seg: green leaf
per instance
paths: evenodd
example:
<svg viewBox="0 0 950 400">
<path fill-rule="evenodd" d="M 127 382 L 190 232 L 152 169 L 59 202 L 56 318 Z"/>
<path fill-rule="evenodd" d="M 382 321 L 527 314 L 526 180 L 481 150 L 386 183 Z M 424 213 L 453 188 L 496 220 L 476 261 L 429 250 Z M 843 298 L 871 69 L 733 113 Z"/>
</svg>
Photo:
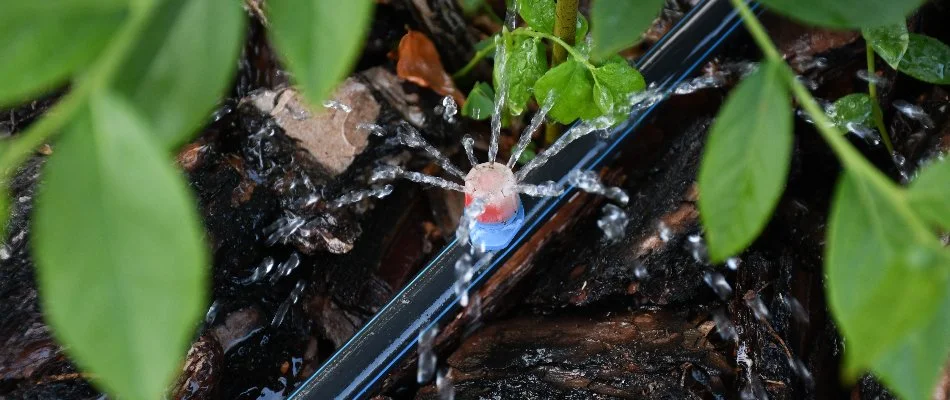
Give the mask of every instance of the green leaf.
<svg viewBox="0 0 950 400">
<path fill-rule="evenodd" d="M 208 116 L 233 78 L 244 32 L 245 15 L 240 6 L 231 0 L 165 0 L 159 4 L 142 35 L 122 66 L 118 68 L 114 81 L 115 91 L 126 96 L 149 121 L 153 132 L 169 149 L 188 141 Z"/>
<path fill-rule="evenodd" d="M 554 102 L 548 116 L 561 124 L 568 124 L 579 118 L 587 120 L 601 116 L 602 112 L 595 103 L 593 97 L 593 89 L 594 83 L 592 74 L 587 67 L 572 58 L 551 69 L 538 80 L 535 85 L 535 95 L 537 99 L 548 99 L 551 94 Z"/>
<path fill-rule="evenodd" d="M 493 74 L 496 86 L 499 85 L 502 69 L 506 75 L 508 88 L 506 94 L 505 106 L 514 116 L 521 115 L 532 95 L 532 87 L 535 83 L 547 70 L 547 63 L 545 50 L 540 39 L 532 37 L 508 34 L 501 39 L 507 41 L 507 54 L 504 64 L 498 62 L 494 63 Z"/>
<path fill-rule="evenodd" d="M 519 15 L 524 19 L 528 26 L 537 31 L 551 34 L 554 30 L 556 15 L 556 9 L 555 0 L 519 0 L 517 4 Z"/>
<path fill-rule="evenodd" d="M 872 101 L 869 95 L 862 93 L 855 93 L 840 98 L 833 103 L 829 112 L 829 116 L 838 128 L 845 132 L 851 131 L 847 125 L 852 124 L 871 126 L 872 110 Z"/>
<path fill-rule="evenodd" d="M 591 11 L 592 36 L 593 44 L 593 58 L 598 59 L 604 58 L 636 43 L 660 12 L 665 2 L 664 0 L 596 0 L 593 4 Z"/>
<path fill-rule="evenodd" d="M 592 71 L 595 83 L 594 88 L 594 99 L 597 105 L 604 114 L 614 115 L 619 119 L 625 119 L 631 107 L 629 98 L 634 93 L 643 90 L 646 86 L 645 81 L 641 74 L 621 57 L 617 57 L 600 67 L 596 68 Z"/>
<path fill-rule="evenodd" d="M 869 28 L 862 29 L 862 34 L 864 38 L 871 46 L 876 54 L 878 55 L 893 68 L 897 69 L 909 46 L 909 34 L 905 23 L 903 20 L 898 23 Z"/>
<path fill-rule="evenodd" d="M 700 168 L 698 182 L 700 191 L 699 206 L 701 218 L 706 231 L 709 253 L 713 262 L 721 262 L 745 249 L 764 229 L 783 191 L 788 172 L 793 141 L 792 130 L 792 112 L 789 94 L 782 75 L 784 66 L 768 62 L 743 81 L 730 94 L 710 130 Z"/>
<path fill-rule="evenodd" d="M 911 33 L 909 37 L 909 46 L 901 62 L 898 66 L 898 70 L 919 80 L 935 84 L 950 84 L 950 47 L 935 38 Z"/>
<path fill-rule="evenodd" d="M 950 161 L 944 159 L 923 167 L 918 176 L 910 186 L 908 190 L 908 196 L 912 209 L 925 220 L 935 225 L 944 231 L 950 231 Z"/>
<path fill-rule="evenodd" d="M 915 330 L 904 337 L 882 355 L 881 360 L 872 368 L 888 387 L 906 399 L 931 399 L 932 389 L 937 383 L 940 372 L 950 350 L 946 338 L 950 328 L 950 318 L 945 317 L 950 314 L 950 296 L 944 295 L 934 317 Z M 950 263 L 944 256 L 942 268 L 950 268 Z"/>
<path fill-rule="evenodd" d="M 526 164 L 536 157 L 536 147 L 534 142 L 530 142 L 520 155 L 517 161 L 518 165 L 522 165 Z"/>
<path fill-rule="evenodd" d="M 866 369 L 871 369 L 899 394 L 909 399 L 927 399 L 950 350 L 947 340 L 950 335 L 950 325 L 946 320 L 950 290 L 950 254 L 914 215 L 900 190 L 883 177 L 869 176 L 850 171 L 845 173 L 838 185 L 829 220 L 826 251 L 827 288 L 829 305 L 848 344 L 846 351 L 846 375 L 853 378 Z"/>
<path fill-rule="evenodd" d="M 477 82 L 468 96 L 461 112 L 463 116 L 478 120 L 485 120 L 490 118 L 494 110 L 494 99 L 495 95 L 493 89 L 489 84 L 482 82 Z"/>
<path fill-rule="evenodd" d="M 889 24 L 898 19 L 902 19 L 910 14 L 927 0 L 836 0 L 832 1 L 824 0 L 761 0 L 761 3 L 771 10 L 809 24 L 835 28 L 854 29 L 873 27 Z"/>
<path fill-rule="evenodd" d="M 97 96 L 71 121 L 44 169 L 44 183 L 36 201 L 34 252 L 45 316 L 56 336 L 79 366 L 93 375 L 96 382 L 116 397 L 132 399 L 160 399 L 177 372 L 205 303 L 208 258 L 195 204 L 184 179 L 133 108 L 116 97 Z"/>
<path fill-rule="evenodd" d="M 111 37 L 126 19 L 129 13 L 128 1 L 120 0 L 46 0 L 42 1 L 5 1 L 0 12 L 0 74 L 4 79 L 0 80 L 0 106 L 9 106 L 37 96 L 67 82 L 68 78 L 93 62 L 107 45 Z"/>
<path fill-rule="evenodd" d="M 302 87 L 304 95 L 314 104 L 320 104 L 345 77 L 349 72 L 361 51 L 371 19 L 374 0 L 326 1 L 302 0 L 277 0 L 268 2 L 270 26 L 273 42 L 284 59 L 298 84 Z"/>
</svg>

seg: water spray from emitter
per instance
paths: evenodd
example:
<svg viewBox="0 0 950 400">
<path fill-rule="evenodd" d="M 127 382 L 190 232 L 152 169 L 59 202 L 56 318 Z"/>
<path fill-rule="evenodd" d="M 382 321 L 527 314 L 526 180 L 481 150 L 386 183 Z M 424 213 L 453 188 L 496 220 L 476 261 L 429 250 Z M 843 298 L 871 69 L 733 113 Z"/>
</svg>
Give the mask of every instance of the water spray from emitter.
<svg viewBox="0 0 950 400">
<path fill-rule="evenodd" d="M 551 180 L 537 185 L 526 183 L 525 179 L 531 171 L 543 165 L 552 157 L 572 142 L 590 133 L 605 130 L 610 126 L 609 119 L 603 118 L 581 122 L 573 126 L 548 148 L 519 169 L 515 168 L 517 161 L 530 142 L 532 135 L 543 123 L 554 102 L 553 97 L 545 100 L 522 133 L 505 164 L 497 160 L 497 149 L 501 128 L 500 124 L 492 124 L 492 138 L 487 160 L 481 163 L 474 154 L 474 139 L 468 135 L 463 136 L 462 142 L 467 158 L 472 166 L 467 172 L 463 172 L 433 146 L 424 140 L 418 130 L 406 122 L 396 126 L 396 138 L 406 146 L 425 150 L 451 177 L 447 179 L 405 170 L 397 166 L 385 165 L 375 170 L 372 179 L 376 181 L 400 178 L 465 193 L 465 206 L 456 235 L 461 244 L 471 244 L 474 249 L 481 251 L 496 251 L 507 246 L 524 224 L 525 214 L 520 195 L 539 197 L 553 197 L 561 195 L 565 190 L 564 186 Z M 618 188 L 605 189 L 594 173 L 584 174 L 590 184 L 577 184 L 571 180 L 579 189 L 607 196 L 624 204 L 627 196 Z M 458 107 L 445 106 L 444 118 L 451 122 Z M 451 97 L 446 97 L 442 103 L 452 103 Z M 378 133 L 379 127 L 369 127 Z"/>
</svg>

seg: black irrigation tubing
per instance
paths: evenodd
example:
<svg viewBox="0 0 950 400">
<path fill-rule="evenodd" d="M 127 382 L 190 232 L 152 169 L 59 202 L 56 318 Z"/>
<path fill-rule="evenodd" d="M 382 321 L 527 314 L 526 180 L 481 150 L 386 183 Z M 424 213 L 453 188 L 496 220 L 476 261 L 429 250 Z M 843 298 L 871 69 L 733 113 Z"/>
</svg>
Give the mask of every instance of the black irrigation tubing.
<svg viewBox="0 0 950 400">
<path fill-rule="evenodd" d="M 458 299 L 453 290 L 456 281 L 454 263 L 469 250 L 453 239 L 426 267 L 290 396 L 294 400 L 352 399 L 368 397 L 390 370 L 415 348 L 419 334 L 454 316 L 459 309 Z M 659 90 L 668 92 L 692 73 L 743 22 L 728 0 L 704 0 L 680 20 L 637 64 L 646 81 L 654 83 Z M 592 134 L 577 140 L 528 176 L 528 182 L 556 181 L 565 185 L 568 172 L 575 169 L 590 170 L 600 167 L 622 142 L 633 136 L 633 132 L 655 108 L 656 104 L 646 109 L 632 114 L 628 121 L 615 128 L 609 138 L 604 139 Z M 575 192 L 572 187 L 559 197 L 545 198 L 521 197 L 526 211 L 525 224 L 509 246 L 496 252 L 490 261 L 477 264 L 469 290 L 476 289 Z"/>
</svg>

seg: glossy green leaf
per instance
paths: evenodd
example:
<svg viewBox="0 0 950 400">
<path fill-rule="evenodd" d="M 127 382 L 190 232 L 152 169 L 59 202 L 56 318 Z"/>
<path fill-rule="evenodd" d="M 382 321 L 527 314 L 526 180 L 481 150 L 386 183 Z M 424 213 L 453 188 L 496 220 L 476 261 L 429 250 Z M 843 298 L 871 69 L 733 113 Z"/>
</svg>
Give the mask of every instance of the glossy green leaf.
<svg viewBox="0 0 950 400">
<path fill-rule="evenodd" d="M 835 28 L 855 29 L 882 26 L 906 17 L 927 0 L 770 0 L 760 0 L 763 4 L 771 10 L 809 24 Z"/>
<path fill-rule="evenodd" d="M 70 76 L 90 65 L 108 44 L 112 36 L 126 19 L 129 13 L 128 1 L 119 0 L 46 0 L 42 1 L 5 1 L 0 10 L 0 75 L 0 106 L 9 106 L 42 94 L 67 82 Z"/>
<path fill-rule="evenodd" d="M 855 93 L 843 97 L 835 101 L 829 111 L 829 116 L 835 124 L 843 132 L 849 132 L 848 124 L 855 124 L 867 126 L 872 126 L 872 101 L 869 95 L 862 93 Z"/>
<path fill-rule="evenodd" d="M 591 32 L 593 43 L 593 57 L 597 59 L 604 58 L 636 43 L 660 12 L 665 2 L 664 0 L 595 0 L 591 10 Z"/>
<path fill-rule="evenodd" d="M 207 118 L 227 87 L 232 81 L 244 31 L 245 15 L 240 6 L 231 0 L 165 0 L 159 4 L 142 35 L 123 65 L 118 68 L 114 86 L 116 91 L 127 97 L 149 121 L 153 132 L 161 142 L 170 147 L 180 145 L 189 140 Z"/>
<path fill-rule="evenodd" d="M 907 51 L 898 67 L 898 70 L 919 80 L 936 84 L 950 84 L 950 47 L 935 38 L 917 34 L 909 34 L 909 45 Z"/>
<path fill-rule="evenodd" d="M 323 1 L 305 0 L 276 0 L 267 2 L 271 38 L 292 73 L 297 84 L 302 87 L 304 95 L 314 104 L 320 104 L 348 74 L 360 53 L 372 18 L 374 0 Z"/>
<path fill-rule="evenodd" d="M 893 68 L 897 69 L 907 50 L 909 45 L 909 34 L 906 25 L 903 20 L 897 23 L 875 27 L 862 29 L 862 34 L 864 38 L 871 46 L 876 54 L 878 55 Z"/>
<path fill-rule="evenodd" d="M 918 176 L 910 186 L 908 196 L 912 209 L 925 220 L 933 224 L 944 231 L 950 232 L 950 161 L 945 159 L 937 161 L 922 168 Z"/>
<path fill-rule="evenodd" d="M 71 121 L 44 169 L 44 183 L 36 200 L 34 252 L 45 318 L 72 358 L 115 398 L 138 399 L 159 399 L 178 372 L 205 302 L 208 258 L 194 200 L 181 173 L 132 106 L 114 97 L 97 96 Z"/>
<path fill-rule="evenodd" d="M 482 82 L 477 82 L 468 96 L 465 103 L 462 108 L 461 112 L 463 116 L 478 120 L 485 120 L 490 118 L 494 110 L 494 100 L 495 94 L 492 88 L 489 84 Z"/>
<path fill-rule="evenodd" d="M 508 88 L 506 94 L 505 106 L 512 115 L 521 115 L 532 95 L 532 88 L 535 83 L 547 70 L 547 63 L 545 50 L 540 39 L 528 36 L 514 35 L 505 35 L 504 40 L 508 41 L 506 60 L 504 64 L 495 62 L 493 72 L 496 87 L 503 69 L 506 75 Z"/>
<path fill-rule="evenodd" d="M 594 90 L 594 99 L 597 105 L 604 114 L 614 115 L 619 119 L 624 119 L 631 108 L 629 97 L 634 93 L 643 90 L 646 86 L 644 78 L 636 69 L 631 67 L 623 58 L 618 57 L 602 66 L 593 70 L 593 77 L 595 81 Z"/>
<path fill-rule="evenodd" d="M 551 69 L 538 80 L 535 85 L 535 95 L 537 99 L 548 99 L 551 95 L 554 102 L 548 116 L 558 122 L 564 124 L 568 124 L 579 118 L 586 120 L 592 119 L 602 115 L 602 111 L 597 107 L 593 98 L 594 81 L 590 70 L 584 65 L 571 58 L 563 63 Z"/>
<path fill-rule="evenodd" d="M 519 14 L 529 27 L 537 31 L 548 33 L 553 33 L 556 19 L 556 7 L 555 0 L 518 0 L 517 6 Z"/>
<path fill-rule="evenodd" d="M 869 177 L 846 171 L 838 185 L 829 219 L 825 265 L 829 306 L 838 321 L 838 326 L 848 344 L 846 351 L 846 375 L 853 379 L 865 370 L 871 369 L 898 393 L 909 399 L 927 399 L 947 358 L 950 326 L 946 321 L 947 302 L 950 295 L 950 255 L 912 212 L 900 190 L 883 177 Z"/>
<path fill-rule="evenodd" d="M 765 63 L 755 72 L 739 84 L 728 97 L 711 128 L 704 151 L 698 178 L 700 191 L 699 208 L 707 239 L 709 254 L 713 262 L 721 262 L 745 249 L 761 232 L 768 222 L 785 186 L 793 143 L 791 101 L 781 73 L 784 65 Z"/>
</svg>

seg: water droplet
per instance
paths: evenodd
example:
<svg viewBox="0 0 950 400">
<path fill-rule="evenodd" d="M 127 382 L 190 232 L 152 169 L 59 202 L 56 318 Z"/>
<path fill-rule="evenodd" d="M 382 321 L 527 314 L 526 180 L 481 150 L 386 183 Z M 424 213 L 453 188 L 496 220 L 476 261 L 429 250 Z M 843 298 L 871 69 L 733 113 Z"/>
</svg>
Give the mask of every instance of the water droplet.
<svg viewBox="0 0 950 400">
<path fill-rule="evenodd" d="M 704 274 L 704 280 L 709 287 L 723 300 L 727 300 L 733 295 L 733 291 L 723 275 L 717 272 L 706 271 Z"/>
<path fill-rule="evenodd" d="M 461 141 L 465 151 L 468 159 L 470 163 L 473 167 L 479 164 L 474 154 L 474 145 L 475 139 L 470 135 L 467 134 L 463 136 L 462 141 Z"/>
<path fill-rule="evenodd" d="M 933 129 L 935 125 L 929 114 L 920 107 L 907 102 L 903 100 L 895 100 L 892 104 L 900 113 L 911 119 L 918 121 L 924 129 Z"/>
<path fill-rule="evenodd" d="M 757 294 L 754 294 L 754 292 L 748 292 L 745 297 L 745 302 L 748 307 L 752 310 L 754 315 L 759 321 L 764 322 L 768 322 L 770 318 L 770 313 L 768 309 Z"/>
<path fill-rule="evenodd" d="M 673 232 L 665 222 L 660 221 L 657 223 L 657 227 L 659 238 L 664 242 L 669 242 L 673 237 Z"/>
<path fill-rule="evenodd" d="M 737 350 L 736 363 L 744 366 L 747 371 L 751 371 L 754 364 L 752 358 L 748 354 L 748 346 L 744 343 L 740 343 L 740 344 Z"/>
<path fill-rule="evenodd" d="M 437 364 L 437 357 L 433 350 L 434 345 L 434 341 L 438 333 L 438 328 L 433 327 L 421 332 L 418 338 L 418 345 L 417 349 L 418 355 L 417 383 L 423 384 L 432 380 Z"/>
<path fill-rule="evenodd" d="M 809 71 L 814 69 L 819 70 L 826 68 L 828 65 L 828 60 L 823 57 L 799 57 L 792 60 L 792 63 L 797 70 L 802 71 Z"/>
<path fill-rule="evenodd" d="M 534 197 L 555 197 L 561 195 L 565 190 L 563 186 L 553 181 L 548 181 L 537 185 L 523 184 L 515 185 L 515 189 L 518 193 L 522 193 Z"/>
<path fill-rule="evenodd" d="M 791 296 L 784 297 L 783 295 L 783 299 L 788 307 L 790 312 L 795 320 L 799 323 L 803 325 L 809 325 L 810 319 L 808 312 L 796 298 Z"/>
<path fill-rule="evenodd" d="M 693 93 L 697 91 L 709 88 L 715 88 L 723 86 L 725 83 L 725 77 L 720 74 L 714 74 L 712 75 L 705 75 L 683 82 L 676 86 L 673 92 L 677 95 L 683 95 Z"/>
<path fill-rule="evenodd" d="M 459 299 L 459 303 L 463 307 L 467 306 L 469 297 L 468 294 L 468 286 L 474 274 L 471 255 L 467 253 L 461 256 L 456 262 L 454 266 L 456 280 L 453 289 L 456 295 Z"/>
<path fill-rule="evenodd" d="M 554 91 L 552 91 L 541 105 L 541 107 L 532 118 L 528 126 L 523 131 L 518 141 L 512 150 L 509 160 L 506 164 L 508 168 L 513 168 L 524 151 L 528 146 L 533 134 L 541 125 L 545 120 L 546 116 L 554 104 Z"/>
<path fill-rule="evenodd" d="M 279 242 L 287 244 L 289 238 L 295 234 L 306 223 L 306 219 L 300 217 L 290 212 L 286 212 L 285 215 L 279 218 L 266 229 L 270 232 L 266 241 L 266 245 L 273 245 Z"/>
<path fill-rule="evenodd" d="M 688 240 L 687 245 L 695 261 L 699 263 L 706 264 L 708 255 L 707 252 L 707 248 L 702 236 L 696 234 L 688 236 Z"/>
<path fill-rule="evenodd" d="M 809 78 L 799 75 L 798 74 L 795 78 L 807 88 L 812 91 L 817 90 L 819 86 L 817 82 Z"/>
<path fill-rule="evenodd" d="M 371 197 L 382 198 L 390 195 L 393 191 L 393 186 L 388 184 L 381 187 L 374 188 L 354 191 L 343 195 L 331 202 L 331 207 L 338 208 L 351 204 L 359 202 L 366 198 Z"/>
<path fill-rule="evenodd" d="M 814 388 L 815 383 L 814 378 L 812 374 L 805 364 L 805 363 L 798 359 L 793 357 L 794 358 L 789 359 L 789 364 L 794 373 L 800 378 L 805 386 L 809 388 Z"/>
<path fill-rule="evenodd" d="M 451 123 L 455 123 L 455 117 L 458 111 L 458 105 L 451 96 L 445 96 L 442 100 L 443 113 L 443 117 L 446 122 Z"/>
<path fill-rule="evenodd" d="M 404 121 L 396 126 L 396 138 L 404 145 L 411 148 L 418 148 L 422 149 L 430 156 L 431 156 L 438 165 L 451 174 L 463 179 L 465 178 L 465 174 L 460 170 L 446 157 L 438 150 L 426 141 L 421 135 L 419 131 L 407 122 Z"/>
<path fill-rule="evenodd" d="M 205 323 L 209 325 L 213 323 L 217 315 L 219 307 L 219 303 L 218 300 L 213 301 L 208 310 L 205 317 Z"/>
<path fill-rule="evenodd" d="M 726 264 L 729 269 L 733 271 L 736 271 L 741 263 L 741 259 L 740 259 L 736 257 L 731 257 L 726 260 Z"/>
<path fill-rule="evenodd" d="M 896 151 L 891 153 L 892 160 L 896 168 L 900 174 L 902 183 L 907 184 L 912 180 L 912 172 L 908 166 L 905 157 Z"/>
<path fill-rule="evenodd" d="M 276 327 L 280 326 L 289 310 L 292 305 L 297 303 L 299 298 L 306 286 L 306 282 L 302 279 L 297 281 L 294 288 L 285 300 L 281 304 L 275 314 L 271 322 L 271 326 Z"/>
<path fill-rule="evenodd" d="M 477 217 L 484 213 L 486 206 L 485 199 L 477 198 L 471 201 L 468 206 L 466 206 L 463 212 L 458 226 L 456 230 L 456 235 L 459 241 L 463 245 L 468 244 L 470 239 L 469 235 L 477 221 Z"/>
<path fill-rule="evenodd" d="M 629 196 L 621 188 L 613 187 L 609 188 L 602 184 L 599 176 L 596 172 L 592 171 L 572 170 L 568 175 L 568 182 L 583 191 L 604 196 L 624 206 L 629 200 Z"/>
<path fill-rule="evenodd" d="M 607 204 L 602 209 L 602 216 L 597 222 L 598 227 L 603 231 L 606 239 L 611 242 L 614 242 L 618 240 L 622 237 L 628 222 L 628 218 L 625 212 L 618 207 L 612 204 Z"/>
<path fill-rule="evenodd" d="M 444 369 L 440 369 L 437 374 L 436 379 L 436 385 L 438 396 L 440 400 L 454 400 L 455 395 L 455 391 L 454 386 L 451 379 L 448 374 Z"/>
<path fill-rule="evenodd" d="M 338 101 L 334 100 L 326 100 L 323 104 L 324 108 L 332 109 L 348 113 L 352 111 L 351 107 Z"/>
<path fill-rule="evenodd" d="M 848 131 L 863 139 L 868 143 L 876 146 L 881 144 L 881 137 L 878 131 L 875 129 L 865 125 L 852 122 L 848 122 L 845 126 Z"/>
<path fill-rule="evenodd" d="M 724 311 L 720 310 L 715 310 L 712 314 L 717 330 L 721 338 L 728 341 L 733 341 L 738 340 L 738 335 L 734 325 Z"/>
<path fill-rule="evenodd" d="M 464 192 L 464 188 L 459 184 L 445 180 L 445 179 L 424 174 L 412 171 L 406 171 L 396 166 L 384 165 L 375 169 L 370 180 L 374 181 L 391 180 L 400 177 L 411 181 L 435 186 L 450 190 L 454 190 L 460 192 Z"/>
<path fill-rule="evenodd" d="M 636 263 L 633 270 L 635 278 L 642 281 L 649 278 L 649 274 L 647 269 L 644 265 L 640 263 Z"/>
<path fill-rule="evenodd" d="M 387 133 L 385 129 L 381 126 L 376 124 L 368 123 L 359 123 L 356 127 L 361 130 L 365 130 L 368 131 L 375 136 L 380 137 L 385 137 Z"/>
</svg>

